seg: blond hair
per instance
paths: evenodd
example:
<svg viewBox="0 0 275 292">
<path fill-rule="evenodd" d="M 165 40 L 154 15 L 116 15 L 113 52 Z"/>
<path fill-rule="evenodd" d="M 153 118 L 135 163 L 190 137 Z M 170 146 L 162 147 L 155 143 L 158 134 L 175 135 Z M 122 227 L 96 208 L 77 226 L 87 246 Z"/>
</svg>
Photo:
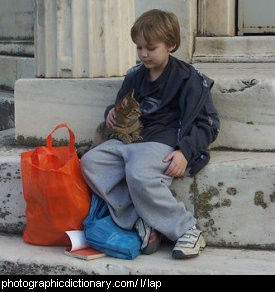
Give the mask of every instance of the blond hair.
<svg viewBox="0 0 275 292">
<path fill-rule="evenodd" d="M 131 38 L 136 44 L 138 37 L 143 36 L 146 42 L 150 43 L 154 41 L 163 41 L 167 45 L 171 47 L 174 46 L 176 47 L 170 52 L 175 52 L 179 48 L 180 44 L 180 28 L 178 20 L 175 14 L 157 9 L 153 9 L 146 12 L 139 17 L 135 22 L 131 30 Z"/>
</svg>

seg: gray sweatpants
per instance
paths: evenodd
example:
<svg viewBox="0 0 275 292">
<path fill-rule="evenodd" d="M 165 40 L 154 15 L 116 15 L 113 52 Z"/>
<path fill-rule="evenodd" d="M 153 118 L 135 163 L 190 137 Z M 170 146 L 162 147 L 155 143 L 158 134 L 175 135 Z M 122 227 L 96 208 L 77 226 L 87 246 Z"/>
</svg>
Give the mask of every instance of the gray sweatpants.
<svg viewBox="0 0 275 292">
<path fill-rule="evenodd" d="M 112 139 L 96 147 L 85 154 L 81 160 L 81 164 L 84 177 L 90 188 L 99 196 L 106 201 L 113 219 L 120 227 L 127 229 L 132 229 L 137 219 L 140 217 L 153 228 L 157 230 L 171 240 L 175 241 L 189 229 L 196 224 L 196 220 L 190 212 L 188 212 L 182 202 L 177 202 L 169 189 L 172 181 L 171 177 L 163 175 L 169 164 L 162 161 L 167 155 L 173 151 L 173 148 L 164 144 L 153 142 L 135 143 L 127 145 L 117 140 Z"/>
</svg>

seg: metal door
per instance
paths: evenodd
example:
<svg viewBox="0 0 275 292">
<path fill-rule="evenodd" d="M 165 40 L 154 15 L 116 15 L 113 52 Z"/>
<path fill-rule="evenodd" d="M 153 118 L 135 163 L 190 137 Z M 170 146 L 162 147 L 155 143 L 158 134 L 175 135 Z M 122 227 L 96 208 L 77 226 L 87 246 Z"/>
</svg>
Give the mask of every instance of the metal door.
<svg viewBox="0 0 275 292">
<path fill-rule="evenodd" d="M 275 34 L 275 0 L 238 0 L 238 35 L 251 34 Z"/>
</svg>

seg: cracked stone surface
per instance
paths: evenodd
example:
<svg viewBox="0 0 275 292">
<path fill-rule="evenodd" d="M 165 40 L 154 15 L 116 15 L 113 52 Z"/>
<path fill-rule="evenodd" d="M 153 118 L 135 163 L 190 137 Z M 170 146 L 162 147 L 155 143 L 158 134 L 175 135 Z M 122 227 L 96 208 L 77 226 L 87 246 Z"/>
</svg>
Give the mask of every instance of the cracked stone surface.
<svg viewBox="0 0 275 292">
<path fill-rule="evenodd" d="M 16 145 L 15 134 L 15 130 L 14 128 L 10 128 L 10 129 L 0 131 L 0 148 L 3 147 L 10 148 L 15 146 Z"/>
<path fill-rule="evenodd" d="M 16 274 L 26 274 L 31 275 L 42 274 L 47 275 L 66 274 L 70 275 L 74 274 L 103 275 L 149 275 L 153 274 L 164 275 L 192 275 L 197 274 L 203 275 L 240 274 L 251 275 L 253 274 L 274 275 L 275 267 L 275 253 L 271 251 L 213 248 L 207 247 L 200 256 L 191 260 L 172 260 L 171 253 L 174 244 L 169 243 L 163 244 L 159 251 L 149 256 L 145 255 L 140 255 L 134 260 L 123 260 L 110 257 L 105 257 L 90 261 L 85 261 L 66 256 L 64 253 L 65 247 L 47 247 L 30 245 L 23 243 L 22 238 L 15 236 L 6 236 L 0 235 L 0 273 L 5 275 Z"/>
</svg>

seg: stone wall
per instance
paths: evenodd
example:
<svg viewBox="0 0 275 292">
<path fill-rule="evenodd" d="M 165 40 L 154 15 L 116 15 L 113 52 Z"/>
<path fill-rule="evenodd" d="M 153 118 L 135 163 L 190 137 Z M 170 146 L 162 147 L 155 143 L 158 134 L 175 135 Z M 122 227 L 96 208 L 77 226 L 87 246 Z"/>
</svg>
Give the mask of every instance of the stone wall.
<svg viewBox="0 0 275 292">
<path fill-rule="evenodd" d="M 34 37 L 34 0 L 0 0 L 0 54 L 10 55 L 29 56 L 33 56 L 34 51 L 33 47 Z"/>
<path fill-rule="evenodd" d="M 135 49 L 130 37 L 130 28 L 134 20 L 134 0 L 54 0 L 48 1 L 40 0 L 36 0 L 36 21 L 35 25 L 36 29 L 36 51 L 37 77 L 56 78 L 86 78 L 120 76 L 124 75 L 129 68 L 135 64 Z"/>
</svg>

